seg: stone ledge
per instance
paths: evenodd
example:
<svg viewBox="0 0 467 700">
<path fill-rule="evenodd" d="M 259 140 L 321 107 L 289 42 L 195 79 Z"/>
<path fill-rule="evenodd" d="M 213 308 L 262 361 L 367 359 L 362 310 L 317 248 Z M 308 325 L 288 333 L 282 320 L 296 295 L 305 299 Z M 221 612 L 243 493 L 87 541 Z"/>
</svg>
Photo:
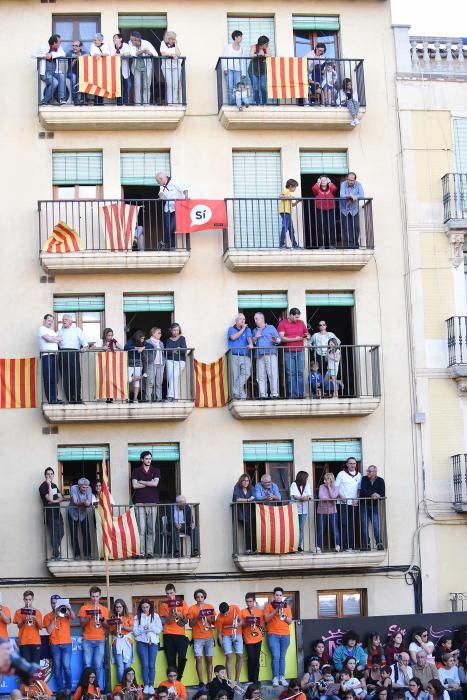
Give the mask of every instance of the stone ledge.
<svg viewBox="0 0 467 700">
<path fill-rule="evenodd" d="M 223 105 L 218 114 L 219 122 L 227 129 L 262 129 L 313 130 L 332 129 L 351 130 L 355 128 L 350 124 L 351 118 L 347 109 L 339 107 L 306 107 L 290 105 L 251 106 L 242 112 L 236 107 L 228 105 Z M 359 119 L 363 119 L 366 109 L 362 108 L 359 114 Z"/>
<path fill-rule="evenodd" d="M 134 421 L 179 421 L 187 419 L 194 407 L 194 402 L 185 400 L 163 403 L 144 403 L 140 404 L 93 402 L 78 404 L 42 404 L 42 412 L 49 423 L 111 422 Z"/>
<path fill-rule="evenodd" d="M 68 130 L 136 130 L 144 130 L 155 129 L 172 130 L 176 129 L 183 119 L 186 111 L 186 106 L 118 106 L 114 105 L 94 106 L 77 106 L 71 105 L 53 106 L 45 105 L 38 107 L 39 121 L 44 128 L 51 131 Z"/>
<path fill-rule="evenodd" d="M 297 570 L 346 568 L 370 566 L 377 566 L 387 558 L 387 551 L 383 551 L 324 553 L 320 554 L 302 553 L 275 555 L 259 554 L 243 555 L 234 555 L 233 559 L 237 567 L 244 572 L 280 571 Z"/>
<path fill-rule="evenodd" d="M 44 271 L 51 274 L 62 273 L 112 273 L 116 271 L 134 272 L 149 271 L 157 273 L 180 272 L 187 263 L 190 257 L 190 252 L 185 250 L 175 251 L 146 251 L 142 252 L 124 251 L 120 252 L 106 251 L 86 251 L 64 253 L 40 253 L 40 261 Z"/>
<path fill-rule="evenodd" d="M 200 563 L 200 557 L 183 557 L 176 558 L 130 559 L 109 561 L 110 575 L 148 576 L 162 574 L 189 574 L 195 572 Z M 75 579 L 86 578 L 93 576 L 105 576 L 106 564 L 104 560 L 75 560 L 71 561 L 63 560 L 49 560 L 46 565 L 51 574 L 59 578 L 67 578 L 71 576 Z"/>
<path fill-rule="evenodd" d="M 289 270 L 319 270 L 356 271 L 362 269 L 374 255 L 374 250 L 367 249 L 347 250 L 340 249 L 328 250 L 297 250 L 290 249 L 283 251 L 271 249 L 267 250 L 231 248 L 224 253 L 223 260 L 228 269 L 234 271 Z"/>
<path fill-rule="evenodd" d="M 254 419 L 300 417 L 305 418 L 315 416 L 352 416 L 369 415 L 377 409 L 381 401 L 380 397 L 366 397 L 350 399 L 345 398 L 313 399 L 307 398 L 299 400 L 295 399 L 275 400 L 235 400 L 230 402 L 228 406 L 232 416 L 238 419 Z"/>
</svg>

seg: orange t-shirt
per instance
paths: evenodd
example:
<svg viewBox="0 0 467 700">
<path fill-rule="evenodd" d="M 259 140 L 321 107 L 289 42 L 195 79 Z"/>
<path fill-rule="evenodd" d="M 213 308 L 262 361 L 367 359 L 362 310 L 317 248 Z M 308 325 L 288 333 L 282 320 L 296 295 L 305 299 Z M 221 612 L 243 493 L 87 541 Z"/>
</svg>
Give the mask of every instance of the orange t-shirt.
<svg viewBox="0 0 467 700">
<path fill-rule="evenodd" d="M 114 696 L 117 692 L 121 692 L 123 691 L 123 687 L 121 684 L 117 684 L 114 688 L 111 694 L 111 698 L 115 697 Z M 138 692 L 138 696 L 139 700 L 143 700 L 143 688 L 139 686 L 135 686 Z"/>
<path fill-rule="evenodd" d="M 39 610 L 35 609 L 35 617 L 41 626 L 39 628 L 34 624 L 30 626 L 25 624 L 19 629 L 18 638 L 19 647 L 20 646 L 31 644 L 32 645 L 40 645 L 41 641 L 39 631 L 42 626 L 42 616 Z M 12 623 L 17 624 L 27 617 L 21 613 L 21 609 L 16 610 Z"/>
<path fill-rule="evenodd" d="M 167 679 L 160 683 L 159 685 L 167 688 L 171 688 L 171 687 L 175 688 L 176 695 L 183 700 L 186 700 L 187 696 L 187 691 L 185 686 L 179 681 L 172 682 Z"/>
<path fill-rule="evenodd" d="M 9 639 L 8 632 L 8 626 L 0 616 L 0 639 L 7 640 Z M 11 612 L 9 608 L 5 606 L 2 606 L 2 611 L 5 615 L 11 619 Z"/>
<path fill-rule="evenodd" d="M 68 644 L 72 642 L 71 637 L 70 617 L 60 617 L 55 620 L 55 626 L 51 633 L 49 633 L 49 642 L 51 645 Z M 43 623 L 44 627 L 47 628 L 55 618 L 55 614 L 52 610 L 44 616 Z"/>
<path fill-rule="evenodd" d="M 247 607 L 241 611 L 241 619 L 243 624 L 242 629 L 243 637 L 245 644 L 260 643 L 263 639 L 263 635 L 260 629 L 259 630 L 260 625 L 264 625 L 264 617 L 263 612 L 259 608 L 255 607 L 251 613 Z M 245 621 L 250 617 L 254 617 L 259 618 L 259 622 L 256 622 L 256 628 L 257 636 L 252 636 L 252 624 Z"/>
<path fill-rule="evenodd" d="M 240 608 L 236 605 L 230 605 L 229 610 L 226 615 L 219 613 L 217 616 L 215 624 L 217 630 L 220 631 L 222 636 L 232 636 L 233 632 L 232 627 L 235 615 L 237 618 L 237 633 L 240 634 L 240 628 L 238 623 L 240 622 Z"/>
<path fill-rule="evenodd" d="M 95 697 L 99 698 L 101 696 L 100 689 L 95 686 L 90 684 L 88 687 L 87 694 L 90 697 Z M 80 700 L 83 696 L 83 688 L 79 685 L 76 689 L 72 696 L 72 700 Z"/>
<path fill-rule="evenodd" d="M 200 611 L 200 607 L 198 604 L 191 605 L 188 610 L 188 618 L 196 622 L 192 627 L 192 639 L 207 639 L 213 637 L 213 629 L 205 630 L 203 626 L 203 620 L 199 617 Z M 209 619 L 209 623 L 211 623 L 214 616 L 214 606 L 207 602 L 203 603 L 203 608 L 207 610 L 212 610 L 212 615 Z"/>
<path fill-rule="evenodd" d="M 134 619 L 133 615 L 122 616 L 122 624 L 126 627 L 130 627 L 132 630 L 133 626 Z M 116 635 L 116 624 L 109 624 L 108 628 L 111 635 Z M 124 636 L 130 634 L 130 631 L 122 630 L 121 632 Z M 132 636 L 127 640 L 133 643 Z M 115 638 L 112 643 L 115 644 Z"/>
<path fill-rule="evenodd" d="M 52 692 L 45 681 L 34 681 L 28 686 L 22 683 L 19 690 L 24 698 L 29 696 L 33 697 L 38 694 L 43 695 L 44 692 L 48 697 L 52 697 Z"/>
<path fill-rule="evenodd" d="M 167 622 L 163 625 L 163 633 L 168 634 L 185 635 L 185 628 L 173 621 Z M 181 605 L 177 605 L 177 611 L 180 615 L 186 619 L 188 616 L 189 609 L 186 601 L 182 601 Z M 161 618 L 163 617 L 167 618 L 169 614 L 169 611 L 175 608 L 169 608 L 167 602 L 164 602 L 159 605 L 159 614 Z"/>
<path fill-rule="evenodd" d="M 289 636 L 290 634 L 289 624 L 287 622 L 280 620 L 277 610 L 273 607 L 271 603 L 267 603 L 264 609 L 264 617 L 273 612 L 277 614 L 266 623 L 267 633 L 277 635 Z M 292 616 L 290 608 L 286 606 L 283 610 L 287 617 L 291 618 Z"/>
<path fill-rule="evenodd" d="M 82 639 L 87 640 L 96 640 L 100 641 L 105 640 L 105 630 L 103 626 L 96 628 L 94 615 L 88 615 L 87 611 L 93 610 L 95 606 L 90 601 L 81 607 L 78 613 L 78 617 L 80 618 L 91 617 L 90 621 L 83 627 Z M 99 604 L 100 615 L 107 620 L 109 617 L 109 612 L 107 608 Z"/>
</svg>

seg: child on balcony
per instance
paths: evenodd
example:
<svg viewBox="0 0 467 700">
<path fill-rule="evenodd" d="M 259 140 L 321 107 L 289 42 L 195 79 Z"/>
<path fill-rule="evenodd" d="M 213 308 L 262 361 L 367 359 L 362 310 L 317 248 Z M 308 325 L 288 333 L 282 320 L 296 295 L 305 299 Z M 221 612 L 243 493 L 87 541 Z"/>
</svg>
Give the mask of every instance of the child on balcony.
<svg viewBox="0 0 467 700">
<path fill-rule="evenodd" d="M 322 96 L 323 104 L 327 106 L 335 106 L 336 102 L 337 92 L 336 86 L 337 82 L 337 73 L 334 65 L 331 61 L 327 61 L 324 66 L 323 73 L 323 78 L 321 86 L 322 88 Z"/>
<path fill-rule="evenodd" d="M 249 98 L 248 89 L 244 82 L 240 81 L 242 82 L 237 82 L 236 86 L 233 91 L 233 99 L 239 110 L 240 111 L 244 111 L 244 109 L 249 107 Z"/>
<path fill-rule="evenodd" d="M 323 377 L 319 369 L 319 365 L 317 361 L 311 362 L 310 371 L 308 378 L 311 396 L 314 398 L 320 398 L 322 394 L 323 384 Z"/>
<path fill-rule="evenodd" d="M 341 353 L 338 341 L 334 338 L 330 338 L 328 342 L 327 359 L 327 371 L 324 380 L 325 391 L 330 397 L 331 393 L 335 399 L 338 397 L 339 389 L 343 389 L 344 386 L 342 381 L 337 379 L 337 375 L 339 370 L 339 366 L 341 357 Z"/>
<path fill-rule="evenodd" d="M 281 220 L 281 228 L 279 249 L 283 250 L 287 248 L 286 243 L 286 235 L 288 230 L 293 248 L 298 249 L 299 247 L 295 238 L 292 220 L 292 208 L 296 206 L 298 202 L 296 201 L 290 201 L 293 197 L 294 193 L 298 186 L 298 182 L 294 179 L 288 179 L 285 185 L 285 189 L 281 192 L 279 204 L 279 212 Z"/>
<path fill-rule="evenodd" d="M 360 105 L 359 105 L 357 93 L 353 90 L 352 82 L 349 78 L 343 79 L 342 88 L 339 93 L 339 102 L 341 106 L 347 107 L 352 117 L 350 124 L 354 127 L 360 123 L 357 117 Z"/>
</svg>

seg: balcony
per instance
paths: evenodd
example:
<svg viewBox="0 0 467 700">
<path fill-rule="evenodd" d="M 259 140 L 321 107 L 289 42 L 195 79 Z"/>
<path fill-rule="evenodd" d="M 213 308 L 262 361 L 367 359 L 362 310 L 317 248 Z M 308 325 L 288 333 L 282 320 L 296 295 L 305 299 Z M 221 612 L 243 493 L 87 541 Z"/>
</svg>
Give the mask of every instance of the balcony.
<svg viewBox="0 0 467 700">
<path fill-rule="evenodd" d="M 155 400 L 154 387 L 149 400 L 146 395 L 146 380 L 142 375 L 145 367 L 136 368 L 141 380 L 130 381 L 130 372 L 135 377 L 135 368 L 131 365 L 140 362 L 138 351 L 110 353 L 93 349 L 80 351 L 61 350 L 57 353 L 45 353 L 41 356 L 42 398 L 42 412 L 49 423 L 115 422 L 128 421 L 184 421 L 194 409 L 194 385 L 193 350 L 162 350 L 165 376 L 162 385 L 162 400 Z M 177 379 L 172 370 L 172 362 L 186 362 Z M 166 394 L 173 394 L 172 401 Z M 169 392 L 169 381 L 173 391 Z"/>
<path fill-rule="evenodd" d="M 235 198 L 226 200 L 228 219 L 228 228 L 224 230 L 224 262 L 229 269 L 236 272 L 270 270 L 322 270 L 353 271 L 362 269 L 374 255 L 374 241 L 372 207 L 372 199 L 360 199 L 355 204 L 355 216 L 347 212 L 349 206 L 347 200 L 335 198 L 335 210 L 325 211 L 316 208 L 316 199 L 310 198 L 291 199 L 292 207 L 291 221 L 297 246 L 292 248 L 289 232 L 286 237 L 287 248 L 280 248 L 282 222 L 280 211 L 285 201 L 278 198 Z"/>
<path fill-rule="evenodd" d="M 290 97 L 278 99 L 270 98 L 267 93 L 267 79 L 263 78 L 265 88 L 256 90 L 256 71 L 267 71 L 260 62 L 262 58 L 249 58 L 241 59 L 220 57 L 216 66 L 219 122 L 227 129 L 273 129 L 300 130 L 353 129 L 352 118 L 346 106 L 342 106 L 339 94 L 345 79 L 351 79 L 354 93 L 358 101 L 358 120 L 362 118 L 365 112 L 366 104 L 363 59 L 332 59 L 333 71 L 328 86 L 323 87 L 325 61 L 321 58 L 307 59 L 308 95 L 306 99 Z M 228 94 L 227 79 L 224 72 L 230 69 L 245 75 L 245 87 L 249 107 L 241 111 L 237 106 L 232 95 Z"/>
<path fill-rule="evenodd" d="M 190 252 L 190 239 L 188 234 L 171 235 L 164 214 L 164 203 L 161 199 L 119 200 L 51 200 L 38 202 L 39 234 L 39 254 L 42 267 L 47 274 L 54 275 L 58 273 L 79 273 L 152 272 L 157 273 L 180 272 L 189 260 Z M 78 238 L 78 243 L 65 245 L 70 236 L 74 239 Z"/>
<path fill-rule="evenodd" d="M 48 506 L 44 507 L 43 525 L 45 562 L 50 573 L 58 578 L 72 578 L 81 579 L 105 575 L 106 565 L 102 550 L 98 543 L 101 538 L 98 517 L 96 512 L 97 506 L 82 507 L 82 521 L 73 520 L 69 512 L 69 504 L 63 501 L 58 508 Z M 116 576 L 149 576 L 169 574 L 187 574 L 195 572 L 200 562 L 199 535 L 199 504 L 186 504 L 185 523 L 188 515 L 193 525 L 187 534 L 178 533 L 173 524 L 174 504 L 160 504 L 152 507 L 154 511 L 155 535 L 151 558 L 136 556 L 129 558 L 109 560 L 110 574 Z M 112 509 L 114 518 L 129 512 L 130 505 L 115 505 Z M 138 517 L 136 512 L 134 539 L 139 542 Z M 126 530 L 130 533 L 131 526 L 126 525 Z M 146 539 L 146 551 L 150 544 Z"/>
<path fill-rule="evenodd" d="M 459 394 L 463 396 L 467 395 L 467 316 L 454 316 L 446 320 L 448 339 L 447 345 L 448 349 L 448 367 L 451 377 L 456 381 Z"/>
<path fill-rule="evenodd" d="M 77 92 L 77 77 L 72 71 L 77 70 L 76 59 L 68 58 L 56 59 L 56 72 L 53 76 L 53 93 L 50 99 L 46 93 L 45 60 L 37 58 L 38 105 L 39 121 L 44 128 L 51 131 L 64 130 L 127 130 L 144 129 L 175 130 L 181 122 L 186 112 L 186 87 L 185 58 L 173 59 L 166 57 L 121 57 L 121 73 L 130 75 L 128 79 L 122 78 L 122 99 L 103 98 L 103 102 L 99 103 L 100 99 L 87 94 Z M 59 103 L 59 87 L 64 84 L 65 103 Z M 144 61 L 145 67 L 139 71 L 139 65 Z M 95 60 L 105 61 L 106 57 Z"/>
<path fill-rule="evenodd" d="M 464 38 L 453 37 L 409 36 L 412 69 L 413 73 L 423 74 L 425 79 L 445 77 L 457 79 L 467 79 L 467 68 L 465 63 L 467 47 Z"/>
<path fill-rule="evenodd" d="M 320 511 L 332 509 L 332 501 L 321 501 L 314 499 L 308 503 L 308 516 L 304 522 L 303 533 L 302 552 L 283 553 L 279 554 L 263 553 L 267 549 L 286 548 L 268 546 L 275 538 L 281 542 L 287 542 L 287 533 L 282 531 L 281 518 L 274 518 L 275 526 L 274 532 L 269 528 L 267 518 L 262 522 L 255 503 L 231 503 L 233 543 L 233 559 L 238 568 L 245 572 L 304 570 L 314 569 L 323 570 L 375 566 L 381 564 L 387 556 L 386 512 L 385 499 L 360 498 L 350 503 L 346 501 L 337 502 L 336 514 L 323 513 Z M 289 501 L 282 501 L 277 505 L 287 505 Z"/>
<path fill-rule="evenodd" d="M 453 472 L 453 485 L 454 497 L 453 506 L 456 511 L 462 513 L 467 512 L 467 454 L 459 454 L 451 457 L 451 460 Z"/>
<path fill-rule="evenodd" d="M 239 365 L 245 358 L 232 355 L 231 349 L 227 352 L 229 384 L 229 409 L 233 417 L 240 419 L 283 418 L 308 418 L 312 416 L 356 416 L 369 415 L 377 409 L 381 401 L 379 354 L 379 346 L 347 346 L 341 345 L 333 359 L 326 355 L 316 355 L 313 348 L 305 348 L 303 352 L 289 351 L 282 347 L 261 348 L 250 351 L 249 362 L 251 369 L 244 387 L 239 379 Z M 265 377 L 269 371 L 272 380 L 267 381 Z"/>
</svg>

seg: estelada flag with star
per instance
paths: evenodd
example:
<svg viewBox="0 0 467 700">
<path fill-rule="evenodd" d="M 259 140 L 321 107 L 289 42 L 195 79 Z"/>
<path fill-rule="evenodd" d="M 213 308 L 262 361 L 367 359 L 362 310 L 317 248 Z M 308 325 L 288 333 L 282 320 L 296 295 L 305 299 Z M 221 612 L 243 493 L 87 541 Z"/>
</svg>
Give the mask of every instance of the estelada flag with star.
<svg viewBox="0 0 467 700">
<path fill-rule="evenodd" d="M 205 230 L 219 229 L 223 229 L 227 228 L 227 218 L 225 200 L 182 200 L 175 201 L 176 227 L 176 233 L 182 234 Z"/>
</svg>

